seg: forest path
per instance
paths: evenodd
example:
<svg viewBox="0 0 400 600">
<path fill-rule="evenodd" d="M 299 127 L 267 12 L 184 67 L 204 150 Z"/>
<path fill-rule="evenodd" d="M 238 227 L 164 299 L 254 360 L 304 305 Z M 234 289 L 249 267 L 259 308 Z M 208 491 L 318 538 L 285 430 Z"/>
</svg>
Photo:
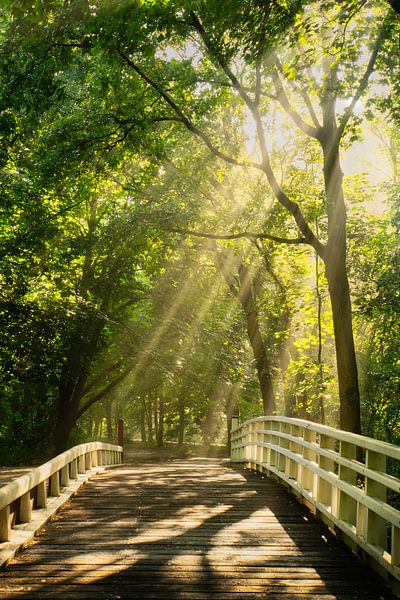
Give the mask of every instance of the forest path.
<svg viewBox="0 0 400 600">
<path fill-rule="evenodd" d="M 269 600 L 293 598 L 311 600 L 353 600 L 357 598 L 376 600 L 392 598 L 383 581 L 366 568 L 278 484 L 256 473 L 231 469 L 226 461 L 196 458 L 158 463 L 131 464 L 103 472 L 88 482 L 41 532 L 34 544 L 24 550 L 0 575 L 0 595 L 2 599 L 41 599 L 64 600 L 125 599 L 222 600 L 264 598 Z"/>
</svg>

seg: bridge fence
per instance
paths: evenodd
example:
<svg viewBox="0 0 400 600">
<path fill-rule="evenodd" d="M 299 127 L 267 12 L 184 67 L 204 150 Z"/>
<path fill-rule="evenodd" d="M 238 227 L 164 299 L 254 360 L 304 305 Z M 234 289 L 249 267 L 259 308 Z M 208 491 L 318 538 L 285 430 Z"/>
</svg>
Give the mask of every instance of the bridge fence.
<svg viewBox="0 0 400 600">
<path fill-rule="evenodd" d="M 387 473 L 387 466 L 390 460 L 395 468 L 400 458 L 400 447 L 370 438 L 300 419 L 272 416 L 251 419 L 231 429 L 231 462 L 262 472 L 278 480 L 286 486 L 320 519 L 343 540 L 363 559 L 398 587 L 400 579 L 400 509 L 400 479 Z"/>
<path fill-rule="evenodd" d="M 91 476 L 107 467 L 122 463 L 123 447 L 99 442 L 93 442 L 76 446 L 53 458 L 44 464 L 21 476 L 0 488 L 0 566 L 7 563 L 19 549 L 31 541 L 35 534 L 47 521 Z"/>
</svg>

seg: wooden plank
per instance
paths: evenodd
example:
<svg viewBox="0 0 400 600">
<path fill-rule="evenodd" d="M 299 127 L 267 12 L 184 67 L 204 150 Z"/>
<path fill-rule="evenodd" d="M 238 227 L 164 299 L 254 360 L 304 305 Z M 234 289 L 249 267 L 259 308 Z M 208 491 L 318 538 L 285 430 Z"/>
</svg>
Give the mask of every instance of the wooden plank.
<svg viewBox="0 0 400 600">
<path fill-rule="evenodd" d="M 86 485 L 39 535 L 37 541 L 14 560 L 0 576 L 0 597 L 5 600 L 20 599 L 29 600 L 50 598 L 54 600 L 129 599 L 214 600 L 255 599 L 283 600 L 287 598 L 313 600 L 391 600 L 393 596 L 378 577 L 365 569 L 349 551 L 318 523 L 277 484 L 256 474 L 228 469 L 216 460 L 191 460 L 126 467 L 103 473 Z"/>
</svg>

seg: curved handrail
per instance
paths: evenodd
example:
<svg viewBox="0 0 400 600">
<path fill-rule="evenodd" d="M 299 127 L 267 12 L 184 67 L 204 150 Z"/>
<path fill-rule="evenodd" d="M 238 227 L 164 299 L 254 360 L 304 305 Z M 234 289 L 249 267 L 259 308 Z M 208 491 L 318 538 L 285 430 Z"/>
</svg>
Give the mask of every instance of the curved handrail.
<svg viewBox="0 0 400 600">
<path fill-rule="evenodd" d="M 99 442 L 93 442 L 76 446 L 53 458 L 44 464 L 21 476 L 0 488 L 0 542 L 9 542 L 12 537 L 12 531 L 15 526 L 22 523 L 29 523 L 32 519 L 32 509 L 46 509 L 49 496 L 59 497 L 64 490 L 68 491 L 74 481 L 84 483 L 90 475 L 104 467 L 121 464 L 123 447 Z M 75 484 L 70 494 L 65 494 L 65 502 L 78 488 Z M 62 504 L 57 504 L 56 510 Z"/>
<path fill-rule="evenodd" d="M 284 483 L 322 520 L 355 551 L 364 553 L 372 558 L 372 567 L 382 568 L 400 581 L 400 510 L 389 504 L 388 491 L 400 494 L 400 479 L 386 473 L 387 458 L 400 460 L 400 447 L 381 441 L 300 419 L 286 417 L 268 416 L 249 420 L 231 430 L 231 462 L 243 464 L 247 468 L 262 471 Z"/>
</svg>

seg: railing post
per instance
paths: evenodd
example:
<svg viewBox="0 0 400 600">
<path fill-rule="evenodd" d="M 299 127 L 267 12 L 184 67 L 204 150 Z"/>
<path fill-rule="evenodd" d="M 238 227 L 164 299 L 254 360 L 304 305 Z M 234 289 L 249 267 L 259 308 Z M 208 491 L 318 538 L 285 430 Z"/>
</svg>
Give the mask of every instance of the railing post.
<svg viewBox="0 0 400 600">
<path fill-rule="evenodd" d="M 39 508 L 46 508 L 47 506 L 47 485 L 46 480 L 41 482 L 37 485 L 36 492 L 36 507 Z"/>
<path fill-rule="evenodd" d="M 231 429 L 229 434 L 230 454 L 231 462 L 240 462 L 239 460 L 237 444 L 237 432 L 233 432 L 233 430 L 239 427 L 239 418 L 237 414 L 234 414 L 231 418 Z"/>
<path fill-rule="evenodd" d="M 353 498 L 343 491 L 339 491 L 339 495 L 338 518 L 354 526 L 356 525 L 357 517 L 357 501 Z M 339 479 L 352 485 L 356 485 L 357 476 L 355 471 L 342 465 L 339 465 Z M 349 459 L 356 459 L 356 446 L 348 442 L 340 441 L 340 456 Z"/>
<path fill-rule="evenodd" d="M 69 473 L 69 469 L 68 465 L 63 466 L 60 473 L 60 479 L 61 487 L 68 487 L 70 482 Z"/>
<path fill-rule="evenodd" d="M 314 474 L 312 470 L 303 465 L 302 471 L 301 482 L 301 486 L 306 490 L 313 496 L 315 492 L 314 478 Z M 310 449 L 303 446 L 302 453 L 303 458 L 307 461 L 316 462 L 316 453 Z M 316 443 L 316 432 L 305 428 L 303 431 L 303 437 L 304 441 L 312 443 Z"/>
<path fill-rule="evenodd" d="M 279 461 L 279 470 L 283 473 L 288 476 L 290 469 L 290 459 L 284 454 L 280 452 Z M 280 427 L 280 432 L 290 436 L 290 424 L 281 422 Z M 290 440 L 285 438 L 280 438 L 279 446 L 285 449 L 289 449 L 290 445 Z"/>
<path fill-rule="evenodd" d="M 243 427 L 244 432 L 243 443 L 245 445 L 244 450 L 244 462 L 247 463 L 251 462 L 251 436 L 250 429 L 251 425 L 247 422 Z"/>
<path fill-rule="evenodd" d="M 85 457 L 83 454 L 78 457 L 78 473 L 82 474 L 85 473 Z"/>
<path fill-rule="evenodd" d="M 10 506 L 6 506 L 5 508 L 0 511 L 0 542 L 6 542 L 10 541 L 11 537 L 11 526 L 12 516 L 10 510 Z"/>
<path fill-rule="evenodd" d="M 318 477 L 317 492 L 317 500 L 322 504 L 329 507 L 333 516 L 337 516 L 337 489 L 333 492 L 331 484 L 320 476 Z M 335 462 L 331 459 L 320 454 L 318 460 L 319 466 L 322 470 L 333 474 L 335 470 Z M 319 444 L 321 449 L 325 449 L 335 451 L 335 440 L 327 435 L 321 434 Z"/>
<path fill-rule="evenodd" d="M 21 523 L 30 522 L 32 517 L 32 512 L 33 500 L 31 497 L 31 492 L 29 491 L 20 497 L 20 502 L 19 519 Z"/>
<path fill-rule="evenodd" d="M 254 431 L 256 427 L 256 423 L 252 423 L 249 428 L 249 437 L 251 446 L 250 447 L 250 460 L 253 466 L 257 459 L 257 435 Z"/>
<path fill-rule="evenodd" d="M 78 477 L 78 459 L 73 459 L 70 464 L 70 468 L 69 470 L 71 479 L 77 479 Z"/>
<path fill-rule="evenodd" d="M 87 452 L 85 455 L 85 468 L 86 470 L 90 470 L 92 467 L 92 465 L 91 452 Z"/>
<path fill-rule="evenodd" d="M 286 474 L 289 478 L 294 480 L 300 483 L 301 470 L 301 466 L 296 460 L 288 459 L 286 469 Z M 295 454 L 301 454 L 301 449 L 299 445 L 295 440 L 291 440 L 289 446 L 290 451 Z M 290 426 L 290 433 L 291 437 L 295 438 L 299 438 L 299 426 L 292 424 Z"/>
<path fill-rule="evenodd" d="M 276 435 L 276 432 L 280 430 L 280 423 L 272 420 L 270 422 L 270 443 L 275 446 L 279 446 L 280 440 L 279 436 Z M 269 462 L 271 467 L 279 468 L 279 458 L 278 453 L 275 449 L 271 449 L 269 456 Z"/>
<path fill-rule="evenodd" d="M 59 496 L 60 494 L 60 488 L 59 473 L 57 470 L 50 478 L 50 496 Z"/>
<path fill-rule="evenodd" d="M 386 520 L 368 508 L 366 511 L 366 538 L 368 542 L 381 548 L 386 551 L 387 547 L 387 537 Z M 387 490 L 385 486 L 375 481 L 371 478 L 367 477 L 365 483 L 365 490 L 367 495 L 385 503 L 387 499 Z M 386 457 L 379 453 L 368 450 L 366 452 L 366 465 L 369 469 L 378 471 L 382 473 L 386 473 Z"/>
</svg>

